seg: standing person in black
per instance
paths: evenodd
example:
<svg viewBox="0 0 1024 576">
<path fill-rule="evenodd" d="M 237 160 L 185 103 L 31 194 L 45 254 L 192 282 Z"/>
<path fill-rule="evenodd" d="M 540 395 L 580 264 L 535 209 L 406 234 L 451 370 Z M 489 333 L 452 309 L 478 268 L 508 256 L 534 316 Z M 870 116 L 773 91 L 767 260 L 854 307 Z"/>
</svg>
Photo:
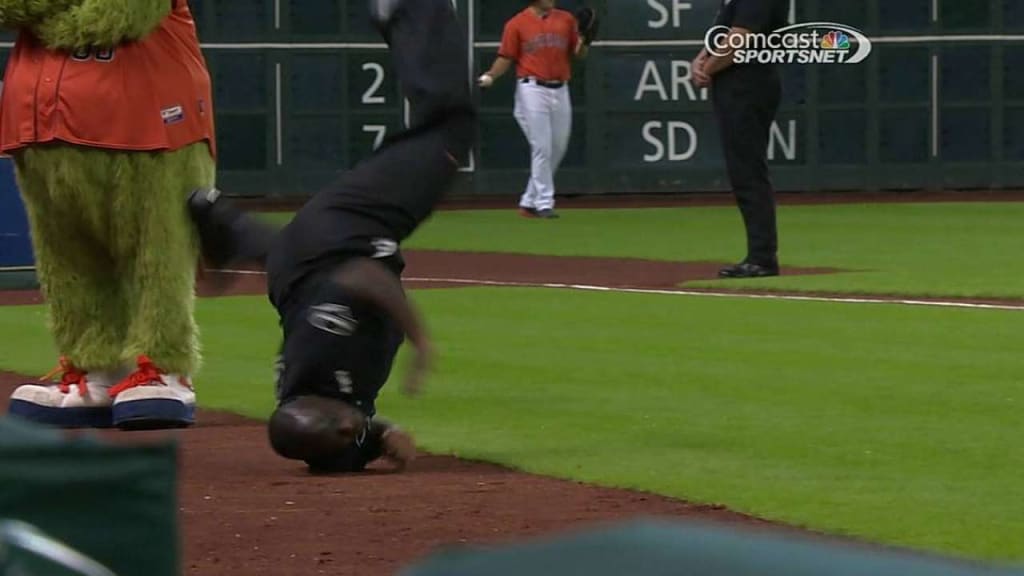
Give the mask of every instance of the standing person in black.
<svg viewBox="0 0 1024 576">
<path fill-rule="evenodd" d="M 775 194 L 769 175 L 767 153 L 771 127 L 779 108 L 781 97 L 781 80 L 774 64 L 749 63 L 735 64 L 731 54 L 716 57 L 705 48 L 693 63 L 693 73 L 698 87 L 712 86 L 713 103 L 719 126 L 729 178 L 745 224 L 748 249 L 746 258 L 738 264 L 724 268 L 719 273 L 721 277 L 740 278 L 775 276 L 779 274 Z M 715 25 L 730 28 L 728 35 L 767 34 L 787 25 L 789 0 L 723 0 Z"/>
<path fill-rule="evenodd" d="M 475 139 L 476 113 L 468 84 L 468 44 L 450 0 L 369 0 L 372 18 L 390 48 L 404 96 L 411 102 L 412 127 L 392 138 L 333 185 L 313 196 L 279 233 L 243 212 L 214 190 L 197 190 L 190 198 L 189 209 L 196 226 L 205 260 L 214 267 L 247 262 L 266 266 L 269 299 L 278 312 L 284 339 L 277 362 L 276 407 L 267 427 L 271 446 L 281 457 L 305 461 L 314 472 L 356 472 L 380 457 L 402 465 L 415 455 L 414 441 L 406 432 L 376 416 L 376 397 L 390 375 L 395 356 L 404 339 L 412 345 L 413 365 L 402 388 L 409 393 L 416 392 L 430 364 L 432 345 L 419 315 L 404 293 L 401 281 L 404 264 L 399 245 L 431 214 L 456 176 L 459 158 L 467 154 Z"/>
</svg>

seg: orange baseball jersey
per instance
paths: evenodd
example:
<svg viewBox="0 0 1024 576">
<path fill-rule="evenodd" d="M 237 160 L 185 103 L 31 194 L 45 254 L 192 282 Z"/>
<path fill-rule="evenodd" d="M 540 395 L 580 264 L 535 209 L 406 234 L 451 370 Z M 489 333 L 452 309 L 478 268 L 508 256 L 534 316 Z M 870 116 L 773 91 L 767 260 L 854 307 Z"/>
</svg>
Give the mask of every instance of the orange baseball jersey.
<svg viewBox="0 0 1024 576">
<path fill-rule="evenodd" d="M 516 61 L 517 77 L 533 77 L 546 81 L 568 81 L 571 76 L 571 59 L 578 42 L 578 35 L 576 18 L 566 10 L 553 9 L 545 16 L 541 16 L 531 8 L 527 8 L 516 15 L 506 23 L 499 52 L 500 56 Z"/>
<path fill-rule="evenodd" d="M 173 10 L 150 35 L 136 42 L 127 42 L 112 49 L 87 49 L 73 53 L 48 49 L 28 31 L 20 33 L 7 65 L 0 103 L 0 151 L 7 153 L 28 145 L 58 141 L 95 147 L 130 151 L 173 150 L 204 140 L 208 141 L 212 152 L 216 153 L 210 77 L 199 44 L 194 22 L 186 0 L 174 0 Z"/>
</svg>

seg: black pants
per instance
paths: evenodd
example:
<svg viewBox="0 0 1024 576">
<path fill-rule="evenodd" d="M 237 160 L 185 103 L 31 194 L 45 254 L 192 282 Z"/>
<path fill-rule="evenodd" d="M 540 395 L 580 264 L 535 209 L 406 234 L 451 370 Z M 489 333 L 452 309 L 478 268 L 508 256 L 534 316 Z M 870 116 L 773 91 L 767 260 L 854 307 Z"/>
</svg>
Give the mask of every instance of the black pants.
<svg viewBox="0 0 1024 576">
<path fill-rule="evenodd" d="M 747 263 L 770 266 L 777 265 L 778 242 L 777 237 L 775 194 L 769 175 L 767 155 L 771 126 L 775 119 L 781 100 L 781 84 L 777 70 L 767 67 L 729 69 L 715 77 L 713 88 L 713 102 L 720 130 L 726 164 L 732 188 L 745 224 L 747 239 Z"/>
<path fill-rule="evenodd" d="M 392 20 L 380 31 L 388 44 L 404 97 L 410 102 L 410 126 L 415 131 L 418 127 L 430 126 L 461 113 L 475 115 L 468 78 L 469 68 L 468 46 L 465 31 L 456 17 L 450 0 L 407 0 L 402 2 Z M 457 138 L 467 148 L 472 144 L 468 134 L 456 134 Z"/>
<path fill-rule="evenodd" d="M 397 245 L 426 218 L 450 184 L 458 168 L 452 157 L 467 150 L 472 143 L 475 127 L 467 76 L 467 45 L 448 0 L 406 0 L 381 32 L 389 44 L 402 88 L 415 113 L 411 128 L 396 135 L 342 177 L 340 182 L 316 194 L 283 230 L 269 255 L 267 269 L 271 300 L 280 314 L 284 336 L 279 367 L 278 398 L 281 402 L 302 395 L 329 396 L 350 403 L 370 417 L 375 413 L 374 400 L 387 379 L 403 336 L 396 325 L 380 311 L 352 299 L 332 279 L 332 272 L 348 258 L 375 258 L 399 274 Z"/>
<path fill-rule="evenodd" d="M 265 259 L 271 300 L 279 312 L 284 337 L 278 364 L 277 398 L 282 405 L 300 396 L 320 396 L 338 399 L 363 412 L 368 422 L 363 434 L 341 454 L 329 456 L 324 462 L 309 462 L 312 469 L 327 471 L 357 471 L 381 454 L 384 425 L 374 418 L 376 395 L 387 380 L 403 333 L 383 312 L 352 298 L 330 280 L 331 273 L 349 257 L 376 258 L 399 275 L 402 265 L 396 246 L 428 216 L 458 171 L 455 158 L 467 153 L 475 138 L 475 110 L 471 101 L 467 75 L 468 48 L 448 0 L 406 0 L 381 32 L 389 44 L 404 94 L 411 102 L 413 120 L 410 129 L 396 135 L 344 176 L 340 183 L 316 194 L 275 237 Z M 257 254 L 272 234 L 254 220 L 240 220 L 238 209 L 224 204 L 199 225 L 203 245 L 219 245 L 222 239 L 210 231 L 228 233 L 227 256 Z"/>
<path fill-rule="evenodd" d="M 350 239 L 379 237 L 401 242 L 431 213 L 457 175 L 458 161 L 467 157 L 476 137 L 476 109 L 473 103 L 467 76 L 468 56 L 467 42 L 449 0 L 406 0 L 381 32 L 388 43 L 403 95 L 410 101 L 410 127 L 387 138 L 378 150 L 312 198 L 298 213 L 286 230 L 284 240 L 271 256 L 270 267 L 286 275 L 292 275 L 287 269 L 303 267 L 332 253 L 351 252 Z"/>
</svg>

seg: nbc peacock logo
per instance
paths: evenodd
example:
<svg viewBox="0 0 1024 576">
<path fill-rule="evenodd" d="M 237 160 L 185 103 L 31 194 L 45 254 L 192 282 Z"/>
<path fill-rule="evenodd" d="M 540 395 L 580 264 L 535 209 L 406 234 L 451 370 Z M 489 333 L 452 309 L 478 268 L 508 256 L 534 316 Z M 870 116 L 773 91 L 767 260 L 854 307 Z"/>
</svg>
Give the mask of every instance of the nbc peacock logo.
<svg viewBox="0 0 1024 576">
<path fill-rule="evenodd" d="M 851 46 L 849 37 L 845 32 L 834 30 L 824 35 L 821 42 L 821 48 L 825 50 L 849 50 Z"/>
</svg>

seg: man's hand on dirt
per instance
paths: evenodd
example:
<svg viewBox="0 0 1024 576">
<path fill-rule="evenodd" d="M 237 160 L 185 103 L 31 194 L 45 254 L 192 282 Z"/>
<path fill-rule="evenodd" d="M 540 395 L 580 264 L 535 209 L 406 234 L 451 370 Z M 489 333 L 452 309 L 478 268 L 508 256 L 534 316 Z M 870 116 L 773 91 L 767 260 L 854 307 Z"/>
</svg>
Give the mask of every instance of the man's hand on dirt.
<svg viewBox="0 0 1024 576">
<path fill-rule="evenodd" d="M 412 363 L 407 373 L 405 381 L 402 388 L 403 394 L 414 397 L 420 394 L 427 377 L 433 366 L 435 355 L 433 344 L 429 339 L 424 337 L 420 342 L 414 343 L 415 351 Z"/>
</svg>

